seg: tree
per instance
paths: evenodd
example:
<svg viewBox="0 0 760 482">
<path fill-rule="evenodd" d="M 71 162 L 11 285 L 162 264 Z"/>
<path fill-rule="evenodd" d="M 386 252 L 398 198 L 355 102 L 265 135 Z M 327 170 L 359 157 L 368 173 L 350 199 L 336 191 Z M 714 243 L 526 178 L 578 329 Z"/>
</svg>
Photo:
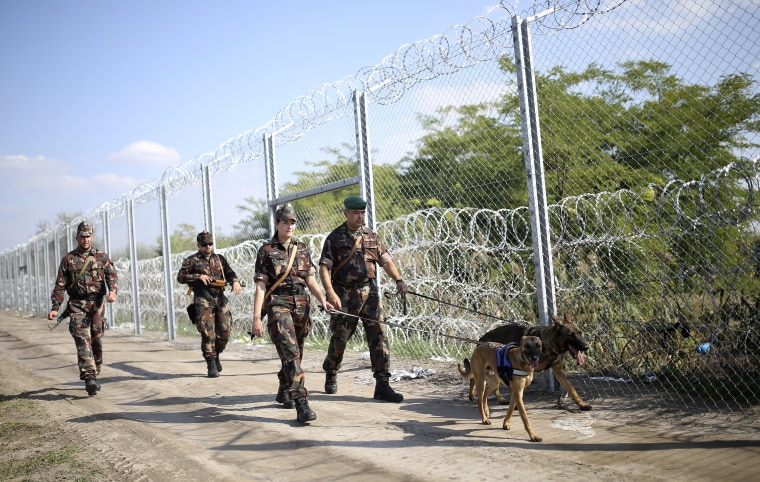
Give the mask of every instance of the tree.
<svg viewBox="0 0 760 482">
<path fill-rule="evenodd" d="M 317 161 L 305 162 L 310 169 L 293 173 L 295 180 L 284 184 L 279 195 L 285 195 L 305 191 L 312 188 L 353 177 L 358 176 L 358 165 L 351 145 L 343 144 L 338 148 L 325 147 L 321 150 L 329 157 Z M 322 233 L 330 230 L 344 221 L 342 214 L 342 203 L 346 196 L 358 194 L 359 188 L 354 185 L 330 191 L 293 202 L 298 218 L 298 230 L 303 233 Z M 400 214 L 411 211 L 411 207 L 401 202 L 406 198 L 400 191 L 398 166 L 384 164 L 373 166 L 375 192 L 384 194 L 375 198 L 376 215 L 377 219 L 391 219 Z M 259 239 L 268 237 L 268 213 L 265 201 L 247 197 L 244 204 L 236 206 L 238 210 L 246 214 L 235 227 L 236 232 L 235 236 L 240 239 Z"/>
<path fill-rule="evenodd" d="M 233 237 L 239 241 L 254 239 L 264 239 L 268 237 L 269 233 L 269 216 L 266 201 L 249 196 L 244 199 L 244 203 L 236 205 L 236 209 L 244 215 L 239 222 L 233 226 L 235 230 Z"/>
</svg>

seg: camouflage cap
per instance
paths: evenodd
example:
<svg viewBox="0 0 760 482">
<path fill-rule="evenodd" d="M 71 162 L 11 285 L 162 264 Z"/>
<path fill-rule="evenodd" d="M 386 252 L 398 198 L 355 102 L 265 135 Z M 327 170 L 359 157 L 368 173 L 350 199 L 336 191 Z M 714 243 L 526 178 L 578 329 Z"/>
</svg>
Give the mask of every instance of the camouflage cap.
<svg viewBox="0 0 760 482">
<path fill-rule="evenodd" d="M 362 210 L 366 209 L 367 202 L 361 197 L 357 196 L 348 196 L 344 201 L 344 206 L 346 209 L 357 210 Z"/>
<path fill-rule="evenodd" d="M 279 222 L 283 220 L 291 220 L 296 221 L 296 215 L 293 207 L 289 202 L 276 210 L 275 215 L 275 221 Z"/>
<path fill-rule="evenodd" d="M 77 228 L 77 236 L 87 237 L 91 237 L 93 233 L 93 229 L 91 225 L 84 221 L 80 222 Z"/>
<path fill-rule="evenodd" d="M 213 237 L 211 233 L 205 230 L 204 230 L 197 235 L 197 243 L 213 243 Z"/>
</svg>

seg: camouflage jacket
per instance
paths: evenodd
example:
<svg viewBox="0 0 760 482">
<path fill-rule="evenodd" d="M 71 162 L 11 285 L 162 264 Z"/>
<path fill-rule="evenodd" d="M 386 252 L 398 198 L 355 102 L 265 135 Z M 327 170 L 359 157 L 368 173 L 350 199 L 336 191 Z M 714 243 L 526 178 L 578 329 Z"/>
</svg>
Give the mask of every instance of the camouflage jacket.
<svg viewBox="0 0 760 482">
<path fill-rule="evenodd" d="M 324 243 L 319 264 L 324 264 L 330 269 L 332 282 L 339 284 L 363 283 L 377 278 L 377 264 L 381 267 L 390 259 L 390 255 L 377 234 L 365 226 L 355 232 L 351 232 L 345 222 L 329 234 Z M 362 241 L 347 263 L 346 263 L 335 273 L 334 268 L 341 263 L 343 259 L 347 257 L 353 248 L 357 236 L 362 236 Z"/>
<path fill-rule="evenodd" d="M 289 262 L 290 253 L 275 235 L 271 240 L 263 245 L 258 251 L 255 266 L 254 281 L 264 281 L 267 291 L 285 271 Z M 278 286 L 287 287 L 305 287 L 305 277 L 314 276 L 317 270 L 313 264 L 308 246 L 304 243 L 292 238 L 290 242 L 290 247 L 295 243 L 297 251 L 292 267 L 287 279 Z"/>
<path fill-rule="evenodd" d="M 77 248 L 64 256 L 60 263 L 54 288 L 51 297 L 52 310 L 58 311 L 64 300 L 64 291 L 68 294 L 71 301 L 87 299 L 92 300 L 99 296 L 105 296 L 107 287 L 108 291 L 118 292 L 118 272 L 106 253 L 93 248 L 88 252 L 84 252 Z M 94 256 L 92 260 L 83 271 L 87 259 L 90 255 Z M 82 271 L 81 277 L 77 278 L 80 271 Z"/>
<path fill-rule="evenodd" d="M 237 275 L 232 269 L 224 256 L 214 253 L 207 258 L 199 251 L 184 260 L 181 268 L 177 276 L 177 281 L 182 284 L 187 284 L 192 286 L 195 295 L 200 295 L 204 289 L 213 296 L 218 296 L 222 295 L 224 291 L 224 287 L 219 287 L 205 286 L 199 280 L 201 275 L 209 275 L 214 281 L 225 280 L 228 285 L 235 281 L 239 281 Z"/>
</svg>

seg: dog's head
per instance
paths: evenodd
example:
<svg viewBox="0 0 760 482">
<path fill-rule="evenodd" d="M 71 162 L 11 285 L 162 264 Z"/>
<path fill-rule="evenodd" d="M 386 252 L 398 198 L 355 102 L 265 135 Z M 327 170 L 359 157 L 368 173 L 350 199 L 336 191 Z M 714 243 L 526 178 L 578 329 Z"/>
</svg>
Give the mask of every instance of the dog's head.
<svg viewBox="0 0 760 482">
<path fill-rule="evenodd" d="M 576 360 L 579 365 L 583 365 L 586 361 L 581 352 L 589 350 L 589 346 L 578 327 L 575 324 L 568 313 L 565 313 L 562 320 L 558 318 L 553 314 L 550 315 L 554 323 L 554 327 L 557 331 L 558 335 L 555 339 L 561 344 L 560 348 L 564 351 L 569 351 Z"/>
<path fill-rule="evenodd" d="M 523 336 L 520 343 L 521 357 L 525 364 L 529 365 L 533 369 L 537 368 L 542 351 L 542 343 L 540 337 L 536 336 Z"/>
</svg>

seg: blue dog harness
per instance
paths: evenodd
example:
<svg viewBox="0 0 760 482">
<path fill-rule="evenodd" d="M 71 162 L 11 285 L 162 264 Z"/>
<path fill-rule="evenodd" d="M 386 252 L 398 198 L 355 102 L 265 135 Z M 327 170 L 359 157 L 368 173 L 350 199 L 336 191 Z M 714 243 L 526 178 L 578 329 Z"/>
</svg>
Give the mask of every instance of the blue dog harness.
<svg viewBox="0 0 760 482">
<path fill-rule="evenodd" d="M 522 370 L 516 369 L 510 364 L 508 357 L 508 351 L 519 346 L 519 343 L 511 343 L 506 345 L 502 345 L 496 350 L 497 368 L 498 375 L 508 387 L 513 375 L 522 376 L 530 375 L 530 373 Z"/>
</svg>

